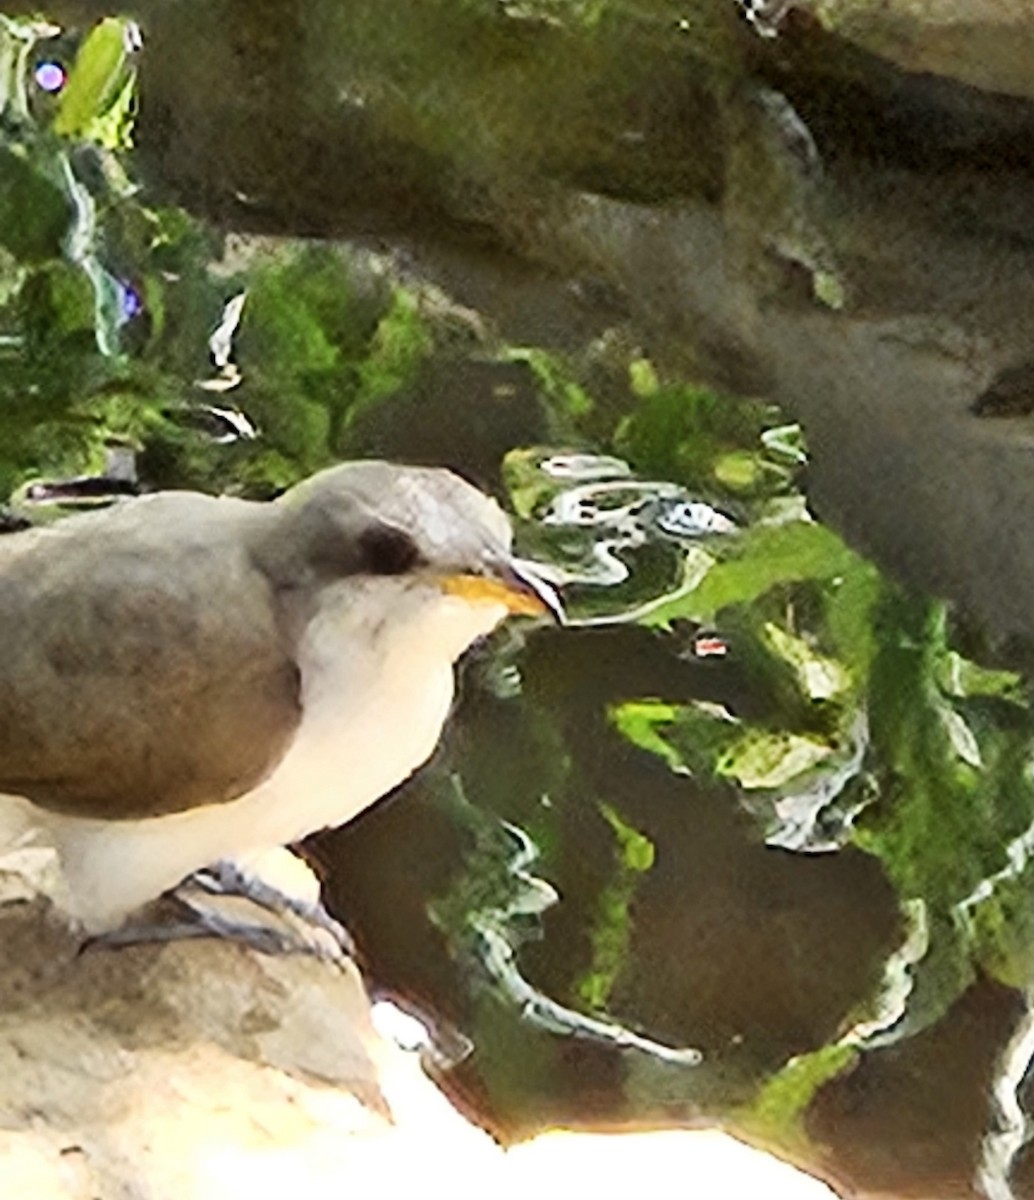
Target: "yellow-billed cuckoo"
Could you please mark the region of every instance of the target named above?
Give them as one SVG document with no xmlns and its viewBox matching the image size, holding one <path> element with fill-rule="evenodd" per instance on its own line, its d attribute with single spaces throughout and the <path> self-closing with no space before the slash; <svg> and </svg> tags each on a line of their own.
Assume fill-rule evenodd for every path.
<svg viewBox="0 0 1034 1200">
<path fill-rule="evenodd" d="M 63 880 L 58 903 L 90 934 L 115 929 L 137 908 L 217 860 L 250 861 L 324 827 L 342 825 L 404 780 L 431 755 L 454 697 L 453 662 L 510 613 L 559 611 L 552 589 L 511 555 L 511 525 L 496 503 L 449 471 L 368 461 L 339 465 L 308 479 L 271 504 L 166 491 L 0 539 L 0 826 L 57 847 Z"/>
</svg>

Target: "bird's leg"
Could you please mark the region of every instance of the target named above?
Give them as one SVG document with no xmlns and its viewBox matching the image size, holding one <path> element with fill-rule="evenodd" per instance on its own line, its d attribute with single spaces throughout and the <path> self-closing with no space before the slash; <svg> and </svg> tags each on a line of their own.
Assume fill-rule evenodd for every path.
<svg viewBox="0 0 1034 1200">
<path fill-rule="evenodd" d="M 219 862 L 207 869 L 197 872 L 176 890 L 176 895 L 204 920 L 235 925 L 243 919 L 250 927 L 254 922 L 241 908 L 242 902 L 250 902 L 272 916 L 291 938 L 300 941 L 296 949 L 331 957 L 355 957 L 355 944 L 347 929 L 327 911 L 321 900 L 319 880 L 307 864 L 284 847 L 262 853 Z"/>
</svg>

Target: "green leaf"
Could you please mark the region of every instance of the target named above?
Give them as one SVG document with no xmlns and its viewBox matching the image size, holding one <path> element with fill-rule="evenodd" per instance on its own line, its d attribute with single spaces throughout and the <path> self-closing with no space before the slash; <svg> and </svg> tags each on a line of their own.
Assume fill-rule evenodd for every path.
<svg viewBox="0 0 1034 1200">
<path fill-rule="evenodd" d="M 717 768 L 719 773 L 737 780 L 745 789 L 764 789 L 780 787 L 830 757 L 834 751 L 831 746 L 815 739 L 791 733 L 778 732 L 750 731 L 721 758 Z"/>
<path fill-rule="evenodd" d="M 654 394 L 658 391 L 660 384 L 655 368 L 649 359 L 642 358 L 631 361 L 629 365 L 629 383 L 633 394 L 640 398 L 644 398 Z"/>
<path fill-rule="evenodd" d="M 653 867 L 655 858 L 655 845 L 650 839 L 623 820 L 619 813 L 610 805 L 602 804 L 600 810 L 615 833 L 620 850 L 623 865 L 631 871 L 640 872 L 648 871 Z"/>
<path fill-rule="evenodd" d="M 719 456 L 712 467 L 715 480 L 730 490 L 736 492 L 749 492 L 758 486 L 765 473 L 765 465 L 763 459 L 757 454 L 748 450 L 737 450 Z"/>
<path fill-rule="evenodd" d="M 84 136 L 91 122 L 103 114 L 117 97 L 124 86 L 127 59 L 126 34 L 128 23 L 125 19 L 109 17 L 99 22 L 89 33 L 80 48 L 61 96 L 53 124 L 54 132 L 67 137 Z"/>
<path fill-rule="evenodd" d="M 615 706 L 610 711 L 610 718 L 618 732 L 635 745 L 662 758 L 673 772 L 685 771 L 685 765 L 680 755 L 661 734 L 659 730 L 669 727 L 676 721 L 679 710 L 677 706 L 654 700 L 634 700 Z"/>
<path fill-rule="evenodd" d="M 132 72 L 127 74 L 121 86 L 110 103 L 84 127 L 83 133 L 91 141 L 111 151 L 131 149 L 133 144 L 132 131 L 136 113 L 136 75 Z"/>
<path fill-rule="evenodd" d="M 638 747 L 661 758 L 673 772 L 684 775 L 699 774 L 710 775 L 716 772 L 718 763 L 742 737 L 742 725 L 722 707 L 703 701 L 695 701 L 682 705 L 674 705 L 651 699 L 638 699 L 612 706 L 608 711 L 609 720 L 621 734 Z"/>
<path fill-rule="evenodd" d="M 843 666 L 834 660 L 819 654 L 809 642 L 788 632 L 772 622 L 767 622 L 763 628 L 764 638 L 777 655 L 794 668 L 803 693 L 812 700 L 828 700 L 845 690 L 849 682 L 849 675 Z"/>
<path fill-rule="evenodd" d="M 981 696 L 999 697 L 1026 708 L 1028 703 L 1025 695 L 1022 677 L 1015 672 L 985 668 L 971 661 L 954 651 L 947 651 L 938 669 L 938 685 L 948 694 L 959 698 Z"/>
<path fill-rule="evenodd" d="M 818 301 L 827 307 L 835 311 L 839 311 L 843 308 L 845 301 L 845 291 L 842 281 L 834 272 L 818 270 L 813 273 L 812 282 L 813 294 Z"/>
<path fill-rule="evenodd" d="M 665 626 L 679 618 L 705 622 L 712 620 L 719 612 L 733 604 L 750 604 L 778 585 L 809 580 L 831 580 L 857 570 L 862 561 L 829 529 L 813 522 L 795 521 L 777 526 L 755 526 L 723 544 L 730 546 L 730 558 L 713 566 L 693 592 L 673 598 L 644 615 L 641 623 L 650 626 Z"/>
<path fill-rule="evenodd" d="M 857 687 L 863 687 L 867 682 L 873 655 L 877 645 L 874 618 L 874 611 L 885 584 L 876 567 L 862 559 L 856 558 L 851 569 L 829 581 L 823 592 L 826 629 L 830 643 L 838 658 L 850 671 Z"/>
<path fill-rule="evenodd" d="M 980 768 L 983 764 L 979 743 L 971 727 L 961 715 L 947 703 L 940 708 L 940 714 L 950 742 L 955 752 L 960 759 L 974 768 Z"/>
<path fill-rule="evenodd" d="M 967 927 L 974 944 L 974 952 L 983 969 L 1006 986 L 1026 991 L 1034 980 L 1034 872 L 1030 859 L 1031 841 L 1029 833 L 1009 846 L 1009 865 L 989 880 L 988 896 L 967 916 Z"/>
<path fill-rule="evenodd" d="M 871 756 L 883 798 L 865 811 L 855 827 L 854 841 L 861 848 L 877 856 L 903 899 L 921 899 L 930 917 L 930 950 L 913 971 L 915 985 L 904 1024 L 911 1030 L 937 1019 L 972 978 L 975 963 L 988 965 L 1003 977 L 1025 971 L 1026 935 L 1011 946 L 1009 932 L 998 925 L 997 900 L 1025 860 L 1034 816 L 1034 781 L 1029 773 L 1033 730 L 1028 710 L 1017 706 L 1008 722 L 995 722 L 996 709 L 978 701 L 959 704 L 966 718 L 947 705 L 938 683 L 946 660 L 948 627 L 943 606 L 919 602 L 887 588 L 872 618 L 880 634 L 869 677 L 868 707 L 872 737 Z"/>
</svg>

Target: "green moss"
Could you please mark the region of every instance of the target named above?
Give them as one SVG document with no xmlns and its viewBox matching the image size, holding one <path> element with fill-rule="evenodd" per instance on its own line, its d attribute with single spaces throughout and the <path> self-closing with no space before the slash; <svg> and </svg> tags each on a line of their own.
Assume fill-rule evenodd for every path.
<svg viewBox="0 0 1034 1200">
<path fill-rule="evenodd" d="M 545 350 L 525 347 L 511 349 L 505 354 L 508 360 L 528 363 L 542 393 L 559 427 L 571 429 L 580 419 L 587 416 L 593 411 L 594 405 L 592 398 L 582 385 L 575 379 L 573 370 L 559 355 Z"/>
<path fill-rule="evenodd" d="M 653 867 L 656 849 L 650 839 L 627 823 L 611 805 L 600 804 L 600 812 L 614 833 L 616 844 L 614 874 L 598 895 L 590 931 L 591 951 L 590 966 L 577 983 L 576 992 L 591 1011 L 605 1012 L 616 983 L 628 960 L 632 934 L 632 903 L 642 875 Z"/>
<path fill-rule="evenodd" d="M 434 344 L 431 330 L 421 311 L 416 294 L 403 286 L 394 289 L 389 307 L 377 325 L 367 355 L 358 368 L 358 384 L 352 412 L 357 414 L 399 391 L 415 378 L 420 366 L 428 357 Z"/>
<path fill-rule="evenodd" d="M 763 1085 L 752 1104 L 733 1115 L 733 1123 L 751 1136 L 786 1150 L 803 1150 L 808 1145 L 803 1126 L 803 1120 L 809 1106 L 821 1087 L 848 1069 L 858 1060 L 859 1054 L 855 1048 L 844 1044 L 835 1044 L 791 1059 L 770 1079 Z"/>
<path fill-rule="evenodd" d="M 761 403 L 721 396 L 709 389 L 678 382 L 662 383 L 647 360 L 636 360 L 630 366 L 630 386 L 640 403 L 619 425 L 614 435 L 614 447 L 642 474 L 683 482 L 699 489 L 729 488 L 734 491 L 755 490 L 771 476 L 773 486 L 784 473 L 775 460 L 766 454 L 760 437 L 772 423 L 773 409 Z"/>
<path fill-rule="evenodd" d="M 19 262 L 33 264 L 60 257 L 71 215 L 70 205 L 62 190 L 27 147 L 16 144 L 0 145 L 0 242 Z"/>
</svg>

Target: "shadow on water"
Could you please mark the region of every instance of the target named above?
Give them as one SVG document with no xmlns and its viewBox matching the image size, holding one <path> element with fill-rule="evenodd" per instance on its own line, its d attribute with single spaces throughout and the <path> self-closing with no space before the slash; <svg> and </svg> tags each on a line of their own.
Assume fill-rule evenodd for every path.
<svg viewBox="0 0 1034 1200">
<path fill-rule="evenodd" d="M 139 53 L 133 23 L 105 20 L 87 36 L 4 17 L 0 22 L 0 360 L 2 529 L 56 519 L 135 491 L 179 485 L 265 498 L 333 459 L 372 454 L 452 465 L 497 493 L 514 513 L 521 552 L 550 565 L 569 602 L 566 628 L 510 627 L 466 660 L 454 719 L 431 765 L 351 827 L 312 839 L 331 905 L 354 931 L 375 985 L 417 1010 L 432 1027 L 431 1066 L 446 1089 L 504 1140 L 548 1126 L 721 1123 L 867 1190 L 946 1198 L 973 1194 L 1034 1196 L 1028 1138 L 1034 822 L 1033 725 L 1026 684 L 970 615 L 890 581 L 813 516 L 806 439 L 795 419 L 763 401 L 721 395 L 653 362 L 606 286 L 547 281 L 527 268 L 506 294 L 522 312 L 497 327 L 386 248 L 241 233 L 263 223 L 245 196 L 229 206 L 241 224 L 218 228 L 136 184 L 131 144 Z M 800 393 L 825 495 L 837 470 L 837 409 L 823 412 L 809 377 L 855 397 L 863 385 L 829 357 L 824 323 L 853 320 L 832 310 L 800 321 L 780 311 L 761 323 L 792 361 L 773 374 L 773 391 Z M 909 512 L 870 510 L 853 495 L 831 505 L 850 528 L 898 530 L 956 499 L 942 488 L 926 508 L 906 465 L 900 469 Z M 637 201 L 713 193 L 710 159 L 698 171 L 602 184 Z M 851 482 L 866 478 L 885 433 L 863 412 L 852 417 Z M 480 241 L 466 282 L 490 298 L 492 249 Z M 179 130 L 146 124 L 139 132 L 150 165 Z M 157 56 L 151 83 L 151 121 L 172 120 L 154 90 L 179 59 Z M 627 158 L 591 155 L 562 178 L 593 179 Z M 860 320 L 856 337 L 892 343 L 909 364 L 928 360 Z M 687 87 L 685 102 L 716 110 L 716 94 Z M 743 347 L 711 346 L 735 376 Z M 202 157 L 189 165 L 220 190 L 219 170 Z M 819 254 L 810 283 L 836 299 Z M 522 316 L 543 342 L 505 337 Z M 298 125 L 286 95 L 279 133 Z M 994 590 L 987 572 L 965 594 Z M 223 35 L 219 53 L 249 53 Z"/>
</svg>

